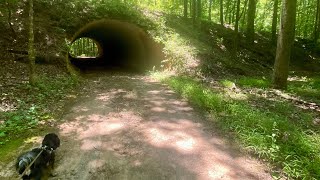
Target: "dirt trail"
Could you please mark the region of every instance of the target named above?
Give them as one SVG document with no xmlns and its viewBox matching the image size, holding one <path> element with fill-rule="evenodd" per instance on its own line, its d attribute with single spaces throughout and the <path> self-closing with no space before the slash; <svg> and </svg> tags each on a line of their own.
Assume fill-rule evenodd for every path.
<svg viewBox="0 0 320 180">
<path fill-rule="evenodd" d="M 87 76 L 90 80 L 87 91 L 87 95 L 78 99 L 66 113 L 59 126 L 58 132 L 62 140 L 61 146 L 57 151 L 56 167 L 54 172 L 55 176 L 49 179 L 101 180 L 105 179 L 136 180 L 162 179 L 167 180 L 175 179 L 179 180 L 198 179 L 272 179 L 264 166 L 254 160 L 242 155 L 233 148 L 214 132 L 214 127 L 209 127 L 208 122 L 187 103 L 166 87 L 143 76 L 120 74 L 106 74 L 99 75 L 93 74 Z"/>
</svg>

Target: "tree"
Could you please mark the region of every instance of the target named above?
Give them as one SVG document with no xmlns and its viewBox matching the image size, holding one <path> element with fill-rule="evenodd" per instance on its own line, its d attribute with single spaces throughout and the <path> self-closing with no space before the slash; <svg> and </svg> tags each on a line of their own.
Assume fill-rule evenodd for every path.
<svg viewBox="0 0 320 180">
<path fill-rule="evenodd" d="M 220 24 L 223 25 L 224 25 L 223 12 L 223 0 L 220 0 Z"/>
<path fill-rule="evenodd" d="M 35 57 L 34 40 L 34 31 L 33 16 L 34 12 L 33 11 L 33 0 L 29 0 L 29 39 L 28 48 L 29 66 L 29 82 L 31 85 L 35 85 L 36 81 L 35 66 Z"/>
<path fill-rule="evenodd" d="M 317 41 L 319 37 L 320 25 L 320 0 L 317 0 L 317 7 L 315 17 L 314 33 L 314 42 L 318 42 Z"/>
<path fill-rule="evenodd" d="M 187 14 L 188 4 L 188 0 L 184 0 L 184 18 L 187 18 Z"/>
<path fill-rule="evenodd" d="M 212 8 L 213 0 L 209 0 L 209 5 L 208 10 L 209 8 L 208 13 L 208 20 L 211 21 L 211 16 Z"/>
<path fill-rule="evenodd" d="M 248 43 L 252 44 L 254 41 L 254 33 L 255 33 L 254 29 L 254 25 L 256 9 L 257 0 L 249 0 L 248 10 L 247 25 L 247 31 L 246 36 L 247 34 L 247 39 Z"/>
<path fill-rule="evenodd" d="M 193 23 L 195 26 L 196 18 L 196 0 L 192 0 L 192 4 L 193 8 L 192 6 L 192 13 Z"/>
<path fill-rule="evenodd" d="M 8 14 L 8 24 L 11 31 L 13 37 L 16 38 L 17 36 L 12 24 L 12 6 L 14 6 L 16 2 L 11 0 L 9 3 L 8 0 L 5 0 L 5 4 L 7 8 Z"/>
<path fill-rule="evenodd" d="M 277 44 L 276 59 L 275 59 L 273 79 L 273 84 L 274 88 L 279 89 L 286 89 L 287 87 L 287 82 L 289 67 L 289 63 L 291 51 L 294 42 L 295 32 L 296 10 L 297 0 L 282 0 L 282 10 L 280 28 L 279 36 Z"/>
<path fill-rule="evenodd" d="M 235 33 L 234 44 L 235 52 L 236 52 L 238 48 L 239 34 L 239 28 L 240 12 L 240 0 L 237 0 L 236 14 L 235 27 Z"/>
<path fill-rule="evenodd" d="M 197 0 L 197 6 L 196 4 L 197 10 L 197 16 L 198 20 L 201 20 L 202 10 L 202 5 L 201 0 Z"/>
<path fill-rule="evenodd" d="M 272 43 L 275 44 L 277 39 L 277 28 L 278 12 L 278 0 L 274 0 L 273 12 L 272 25 Z"/>
</svg>

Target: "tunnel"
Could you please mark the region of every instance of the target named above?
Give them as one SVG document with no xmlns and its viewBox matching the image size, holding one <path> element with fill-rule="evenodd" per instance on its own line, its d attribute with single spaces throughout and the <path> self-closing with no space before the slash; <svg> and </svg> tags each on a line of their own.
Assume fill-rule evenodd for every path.
<svg viewBox="0 0 320 180">
<path fill-rule="evenodd" d="M 102 20 L 94 21 L 85 25 L 75 33 L 71 40 L 71 44 L 80 38 L 89 38 L 96 42 L 100 56 L 93 58 L 83 58 L 71 57 L 69 52 L 69 59 L 72 65 L 82 70 L 97 68 L 102 69 L 120 68 L 124 70 L 141 72 L 159 66 L 161 61 L 163 58 L 161 47 L 158 43 L 154 42 L 149 35 L 136 25 L 117 20 L 108 20 L 104 19 Z"/>
</svg>

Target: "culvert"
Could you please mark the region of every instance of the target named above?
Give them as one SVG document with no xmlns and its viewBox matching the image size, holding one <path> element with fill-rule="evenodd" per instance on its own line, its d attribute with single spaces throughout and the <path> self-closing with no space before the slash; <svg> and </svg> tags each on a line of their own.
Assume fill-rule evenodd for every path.
<svg viewBox="0 0 320 180">
<path fill-rule="evenodd" d="M 144 71 L 160 65 L 160 62 L 163 58 L 161 46 L 153 41 L 151 37 L 140 28 L 133 24 L 128 23 L 116 20 L 97 20 L 99 21 L 94 21 L 86 25 L 76 32 L 71 41 L 72 43 L 81 38 L 89 38 L 96 42 L 99 53 L 98 57 L 94 58 L 87 58 L 71 57 L 69 53 L 70 63 L 82 70 L 99 67 L 99 69 L 107 69 L 115 67 L 131 71 Z"/>
</svg>

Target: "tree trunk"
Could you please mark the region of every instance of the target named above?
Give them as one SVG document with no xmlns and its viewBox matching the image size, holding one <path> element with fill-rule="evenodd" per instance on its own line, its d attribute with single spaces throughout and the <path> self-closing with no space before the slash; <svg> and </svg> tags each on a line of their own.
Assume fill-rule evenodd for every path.
<svg viewBox="0 0 320 180">
<path fill-rule="evenodd" d="M 246 17 L 248 2 L 248 0 L 246 0 L 244 4 L 244 6 L 239 18 L 239 23 L 241 19 L 241 28 L 244 29 L 244 28 Z"/>
<path fill-rule="evenodd" d="M 201 0 L 197 0 L 197 16 L 198 20 L 201 20 L 202 12 L 202 5 Z"/>
<path fill-rule="evenodd" d="M 208 14 L 208 20 L 211 21 L 212 5 L 213 1 L 214 0 L 209 0 Z"/>
<path fill-rule="evenodd" d="M 319 26 L 320 20 L 319 21 L 320 17 L 320 0 L 317 0 L 317 8 L 315 18 L 314 33 L 314 42 L 316 43 L 319 38 L 319 36 L 320 24 Z"/>
<path fill-rule="evenodd" d="M 188 0 L 184 0 L 184 18 L 187 18 L 187 14 L 188 4 Z"/>
<path fill-rule="evenodd" d="M 223 16 L 224 12 L 223 14 L 223 0 L 220 0 L 220 24 L 223 25 L 224 25 L 224 21 Z"/>
<path fill-rule="evenodd" d="M 225 21 L 228 21 L 229 17 L 228 19 L 229 13 L 229 12 L 231 0 L 227 0 L 226 6 L 225 17 Z M 229 23 L 230 25 L 230 22 Z"/>
<path fill-rule="evenodd" d="M 193 8 L 192 6 L 192 13 L 193 23 L 195 26 L 196 20 L 196 0 L 192 0 L 193 3 L 192 4 Z"/>
<path fill-rule="evenodd" d="M 231 15 L 232 19 L 231 17 L 231 23 L 230 24 L 235 22 L 236 10 L 236 5 L 238 0 L 237 0 L 233 2 L 232 13 L 232 17 Z"/>
<path fill-rule="evenodd" d="M 278 0 L 274 0 L 273 11 L 272 26 L 272 44 L 276 44 L 277 38 L 277 28 L 278 12 L 278 4 L 279 6 Z"/>
<path fill-rule="evenodd" d="M 286 89 L 287 87 L 287 82 L 289 67 L 290 56 L 292 47 L 294 42 L 295 32 L 296 10 L 297 0 L 282 0 L 282 10 L 280 28 L 279 39 L 278 37 L 277 48 L 276 57 L 274 66 L 273 83 L 274 88 L 279 89 Z"/>
<path fill-rule="evenodd" d="M 29 0 L 29 39 L 28 48 L 29 66 L 29 82 L 31 85 L 35 85 L 36 81 L 35 66 L 35 57 L 34 40 L 34 34 L 33 29 L 34 31 L 33 18 L 33 0 Z"/>
<path fill-rule="evenodd" d="M 249 0 L 248 10 L 247 25 L 247 41 L 249 44 L 253 44 L 254 40 L 254 32 L 255 34 L 254 27 L 254 23 L 256 10 L 256 6 L 257 0 Z"/>
<path fill-rule="evenodd" d="M 239 42 L 239 28 L 240 12 L 240 0 L 237 0 L 236 9 L 236 16 L 234 28 L 234 43 L 233 41 L 234 49 L 234 53 L 236 54 L 238 50 Z"/>
<path fill-rule="evenodd" d="M 15 39 L 17 36 L 15 31 L 12 25 L 12 9 L 11 11 L 12 4 L 11 4 L 6 0 L 5 1 L 5 2 L 8 12 L 8 24 L 12 34 Z"/>
<path fill-rule="evenodd" d="M 238 49 L 239 35 L 239 27 L 240 11 L 240 0 L 237 0 L 236 8 L 236 12 L 235 27 L 235 32 L 234 45 L 235 51 L 236 53 Z"/>
</svg>

